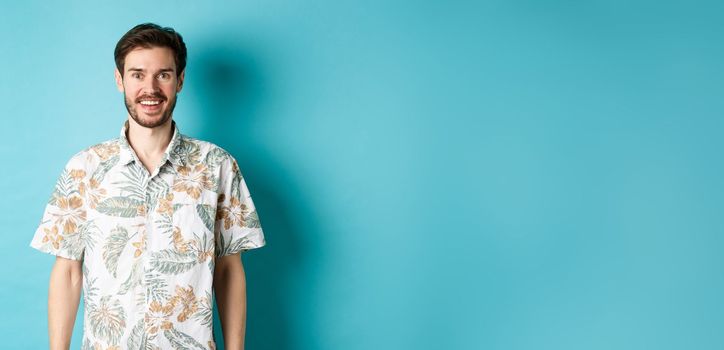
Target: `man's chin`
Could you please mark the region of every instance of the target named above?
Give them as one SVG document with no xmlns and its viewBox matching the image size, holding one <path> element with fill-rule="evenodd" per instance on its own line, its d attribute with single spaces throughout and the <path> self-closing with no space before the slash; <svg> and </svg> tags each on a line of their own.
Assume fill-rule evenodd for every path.
<svg viewBox="0 0 724 350">
<path fill-rule="evenodd" d="M 152 128 L 160 126 L 164 124 L 170 119 L 170 115 L 166 118 L 166 114 L 162 112 L 151 114 L 147 114 L 141 111 L 137 111 L 135 120 L 137 124 L 148 128 Z"/>
<path fill-rule="evenodd" d="M 126 108 L 130 116 L 137 124 L 146 128 L 154 128 L 163 125 L 169 121 L 176 103 L 176 99 L 164 99 L 158 106 L 158 108 L 148 109 L 150 108 L 145 108 L 139 103 L 134 103 L 126 98 L 125 103 Z"/>
</svg>

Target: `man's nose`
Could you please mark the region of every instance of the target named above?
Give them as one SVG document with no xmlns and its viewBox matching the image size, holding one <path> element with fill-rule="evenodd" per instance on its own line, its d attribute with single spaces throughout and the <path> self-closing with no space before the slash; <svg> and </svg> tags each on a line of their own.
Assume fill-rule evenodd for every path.
<svg viewBox="0 0 724 350">
<path fill-rule="evenodd" d="M 145 80 L 143 86 L 144 92 L 151 93 L 155 93 L 161 90 L 158 82 L 156 78 L 150 78 Z"/>
</svg>

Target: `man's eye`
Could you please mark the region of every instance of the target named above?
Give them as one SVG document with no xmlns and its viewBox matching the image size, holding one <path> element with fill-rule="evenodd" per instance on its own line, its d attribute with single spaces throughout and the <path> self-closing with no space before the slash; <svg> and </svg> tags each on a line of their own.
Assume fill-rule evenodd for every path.
<svg viewBox="0 0 724 350">
<path fill-rule="evenodd" d="M 166 80 L 171 76 L 167 73 L 161 73 L 160 75 L 159 73 L 159 78 L 162 80 Z"/>
<path fill-rule="evenodd" d="M 132 76 L 134 78 L 140 78 L 140 74 L 138 73 L 133 73 Z"/>
</svg>

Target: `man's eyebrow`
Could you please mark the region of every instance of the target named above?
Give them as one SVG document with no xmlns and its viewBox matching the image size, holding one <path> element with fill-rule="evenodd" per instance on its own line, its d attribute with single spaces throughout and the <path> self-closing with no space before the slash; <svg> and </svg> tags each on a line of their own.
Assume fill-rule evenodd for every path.
<svg viewBox="0 0 724 350">
<path fill-rule="evenodd" d="M 130 68 L 126 71 L 134 71 L 146 73 L 146 70 L 142 68 Z M 165 72 L 172 72 L 175 70 L 172 68 L 163 68 L 158 70 L 158 73 Z"/>
</svg>

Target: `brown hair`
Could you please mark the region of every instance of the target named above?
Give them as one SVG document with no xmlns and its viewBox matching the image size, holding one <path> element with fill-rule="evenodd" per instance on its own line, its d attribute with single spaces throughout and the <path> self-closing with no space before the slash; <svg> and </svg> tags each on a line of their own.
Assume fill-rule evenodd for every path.
<svg viewBox="0 0 724 350">
<path fill-rule="evenodd" d="M 186 65 L 187 52 L 186 47 L 181 35 L 172 28 L 168 27 L 162 27 L 153 23 L 144 23 L 135 26 L 125 34 L 121 38 L 115 47 L 114 54 L 116 66 L 123 77 L 126 54 L 139 47 L 147 48 L 158 47 L 166 47 L 171 49 L 174 53 L 177 77 L 182 73 Z"/>
</svg>

